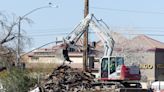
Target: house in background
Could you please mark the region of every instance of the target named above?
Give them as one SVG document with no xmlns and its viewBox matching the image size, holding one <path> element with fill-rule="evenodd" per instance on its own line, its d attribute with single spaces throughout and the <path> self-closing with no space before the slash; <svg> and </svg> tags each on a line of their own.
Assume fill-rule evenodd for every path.
<svg viewBox="0 0 164 92">
<path fill-rule="evenodd" d="M 30 66 L 32 63 L 33 65 L 38 63 L 47 64 L 52 64 L 59 65 L 63 64 L 64 59 L 62 53 L 62 46 L 61 48 L 60 44 L 47 48 L 42 48 L 34 51 L 28 54 L 28 58 L 26 62 L 27 63 L 29 64 L 30 62 Z M 69 56 L 71 61 L 72 61 L 74 62 L 69 65 L 72 65 L 70 66 L 74 68 L 78 68 L 82 69 L 83 67 L 83 63 L 82 65 L 83 59 L 82 57 L 83 55 L 82 49 L 83 41 L 81 38 L 77 43 L 78 46 L 80 46 L 75 49 L 73 48 L 69 48 Z M 96 51 L 93 52 L 96 53 Z M 67 62 L 66 62 L 67 64 L 69 63 Z"/>
<path fill-rule="evenodd" d="M 113 53 L 114 56 L 124 56 L 125 58 L 125 64 L 128 65 L 132 64 L 136 64 L 140 65 L 142 75 L 142 79 L 145 80 L 149 81 L 158 80 L 164 80 L 164 43 L 157 41 L 149 37 L 144 35 L 140 35 L 132 39 L 128 39 L 120 34 L 113 32 L 112 35 L 115 41 L 115 45 Z M 47 63 L 58 64 L 62 64 L 63 61 L 61 51 L 62 53 L 62 49 L 59 44 L 55 46 L 49 48 L 45 48 L 39 49 L 29 54 L 28 55 L 28 63 Z M 74 63 L 70 64 L 72 67 L 77 68 L 82 68 L 83 62 L 82 57 L 83 53 L 82 51 L 82 47 L 80 47 L 76 49 L 72 48 L 69 49 L 69 54 L 70 58 L 73 62 Z M 103 45 L 101 41 L 97 41 L 96 44 L 95 48 L 92 50 L 91 51 L 92 56 L 94 56 L 100 58 L 103 54 Z M 84 40 L 80 39 L 77 44 L 80 46 L 82 46 L 83 41 Z M 98 63 L 94 66 L 97 67 L 99 66 L 99 63 Z M 90 45 L 92 46 L 91 42 Z"/>
<path fill-rule="evenodd" d="M 133 39 L 125 41 L 121 43 L 116 44 L 117 46 L 115 47 L 114 54 L 117 55 L 121 55 L 125 57 L 125 63 L 126 65 L 131 64 L 136 64 L 140 65 L 140 66 L 142 77 L 143 82 L 145 80 L 149 81 L 156 80 L 164 80 L 164 43 L 160 42 L 149 37 L 144 35 L 140 35 L 138 36 L 133 38 Z"/>
</svg>

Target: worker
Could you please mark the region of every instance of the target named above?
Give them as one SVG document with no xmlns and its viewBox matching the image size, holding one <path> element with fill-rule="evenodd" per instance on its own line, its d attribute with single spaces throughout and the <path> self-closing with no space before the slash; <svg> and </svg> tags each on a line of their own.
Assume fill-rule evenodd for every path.
<svg viewBox="0 0 164 92">
<path fill-rule="evenodd" d="M 63 63 L 65 63 L 65 61 L 68 61 L 70 64 L 72 62 L 69 57 L 68 54 L 68 44 L 65 43 L 64 46 L 63 51 L 63 55 L 64 59 L 65 59 Z"/>
<path fill-rule="evenodd" d="M 115 62 L 112 62 L 110 66 L 110 73 L 116 72 L 115 71 Z"/>
</svg>

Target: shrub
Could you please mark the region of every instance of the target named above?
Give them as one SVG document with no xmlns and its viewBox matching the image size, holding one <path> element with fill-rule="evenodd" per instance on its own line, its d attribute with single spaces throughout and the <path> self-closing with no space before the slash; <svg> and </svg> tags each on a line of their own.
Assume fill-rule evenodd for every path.
<svg viewBox="0 0 164 92">
<path fill-rule="evenodd" d="M 27 71 L 16 68 L 12 68 L 11 70 L 7 70 L 3 72 L 2 73 L 0 77 L 2 81 L 3 86 L 6 91 L 7 92 L 26 92 L 30 89 L 29 88 L 34 86 L 37 82 L 37 80 L 28 76 L 28 72 Z"/>
</svg>

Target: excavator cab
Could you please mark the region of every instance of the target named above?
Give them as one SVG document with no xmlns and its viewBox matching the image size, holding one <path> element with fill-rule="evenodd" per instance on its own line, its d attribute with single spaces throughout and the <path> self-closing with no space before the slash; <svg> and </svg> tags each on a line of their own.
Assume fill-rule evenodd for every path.
<svg viewBox="0 0 164 92">
<path fill-rule="evenodd" d="M 112 57 L 103 57 L 100 61 L 100 70 L 99 75 L 100 73 L 99 80 L 109 81 L 108 80 L 116 81 L 119 80 L 119 81 L 124 80 L 124 81 L 127 80 L 127 81 L 134 80 L 140 80 L 141 76 L 140 74 L 140 70 L 138 66 L 134 65 L 126 66 L 124 64 L 124 57 L 116 57 L 110 56 Z"/>
<path fill-rule="evenodd" d="M 100 68 L 101 67 L 100 69 L 102 70 L 100 70 L 101 78 L 102 79 L 108 80 L 111 76 L 111 75 L 115 74 L 116 76 L 119 71 L 120 74 L 120 71 L 119 70 L 122 65 L 124 65 L 124 58 L 122 57 L 114 57 L 110 56 L 112 57 L 103 57 L 100 62 L 101 64 Z"/>
</svg>

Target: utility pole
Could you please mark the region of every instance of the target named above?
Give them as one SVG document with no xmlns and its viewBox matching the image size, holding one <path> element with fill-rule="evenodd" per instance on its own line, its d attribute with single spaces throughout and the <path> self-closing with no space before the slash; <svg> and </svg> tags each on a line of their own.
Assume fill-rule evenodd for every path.
<svg viewBox="0 0 164 92">
<path fill-rule="evenodd" d="M 83 70 L 86 71 L 87 69 L 86 65 L 87 67 L 88 65 L 87 66 L 88 60 L 88 53 L 87 49 L 88 45 L 88 30 L 87 28 L 84 34 L 83 48 Z M 84 19 L 89 13 L 89 0 L 85 0 L 84 5 L 85 5 L 84 8 Z"/>
<path fill-rule="evenodd" d="M 19 66 L 20 62 L 20 38 L 21 40 L 20 36 L 21 24 L 21 17 L 19 17 L 18 24 L 18 37 L 17 50 L 17 59 L 15 65 L 18 66 Z"/>
<path fill-rule="evenodd" d="M 17 45 L 18 43 L 17 48 L 17 53 L 15 65 L 18 66 L 19 66 L 20 62 L 20 56 L 21 58 L 20 51 L 21 37 L 20 39 L 21 33 L 20 34 L 21 30 L 21 23 L 24 19 L 25 17 L 36 11 L 46 8 L 52 8 L 52 3 L 49 3 L 48 5 L 36 8 L 30 11 L 24 15 L 19 17 L 18 20 L 18 24 L 17 22 L 18 26 L 18 39 L 17 43 L 18 41 Z M 59 8 L 57 6 L 54 8 Z"/>
</svg>

